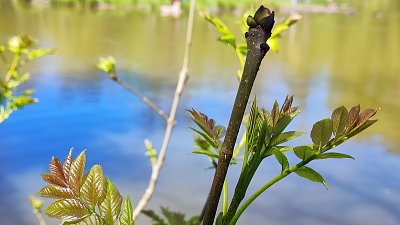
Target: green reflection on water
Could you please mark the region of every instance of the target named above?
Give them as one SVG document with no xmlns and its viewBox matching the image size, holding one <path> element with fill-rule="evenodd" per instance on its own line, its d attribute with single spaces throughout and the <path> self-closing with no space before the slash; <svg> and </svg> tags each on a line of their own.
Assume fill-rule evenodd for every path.
<svg viewBox="0 0 400 225">
<path fill-rule="evenodd" d="M 400 65 L 398 61 L 400 57 L 400 3 L 396 0 L 375 0 L 365 4 L 359 0 L 354 2 L 358 10 L 352 15 L 335 14 L 325 15 L 320 14 L 304 15 L 304 19 L 281 40 L 282 47 L 280 55 L 270 54 L 269 61 L 263 64 L 268 68 L 282 68 L 281 75 L 293 93 L 300 93 L 300 102 L 307 98 L 308 94 L 304 86 L 297 84 L 308 84 L 323 71 L 328 71 L 328 106 L 332 109 L 340 104 L 348 106 L 359 103 L 364 107 L 381 107 L 380 120 L 369 132 L 382 134 L 382 142 L 395 152 L 400 153 L 397 147 L 400 143 L 400 133 L 397 128 L 400 124 L 400 103 L 397 99 L 400 95 Z M 181 64 L 186 23 L 185 17 L 179 19 L 162 18 L 156 14 L 149 14 L 131 10 L 113 11 L 97 11 L 77 9 L 15 6 L 2 0 L 0 11 L 0 38 L 3 43 L 9 37 L 16 34 L 29 34 L 39 39 L 42 46 L 57 48 L 57 54 L 42 61 L 34 70 L 51 70 L 59 72 L 63 76 L 86 76 L 79 79 L 96 80 L 99 73 L 94 72 L 97 58 L 104 55 L 113 54 L 119 62 L 119 68 L 123 70 L 131 70 L 157 77 L 161 80 L 175 80 Z M 232 50 L 215 41 L 217 36 L 213 28 L 197 16 L 194 34 L 191 68 L 192 75 L 204 76 L 216 83 L 221 74 L 232 74 L 232 81 L 228 84 L 235 84 L 234 77 L 238 64 Z M 227 24 L 233 29 L 238 26 L 232 22 Z M 48 68 L 43 67 L 49 62 Z M 268 78 L 262 78 L 268 82 Z"/>
</svg>

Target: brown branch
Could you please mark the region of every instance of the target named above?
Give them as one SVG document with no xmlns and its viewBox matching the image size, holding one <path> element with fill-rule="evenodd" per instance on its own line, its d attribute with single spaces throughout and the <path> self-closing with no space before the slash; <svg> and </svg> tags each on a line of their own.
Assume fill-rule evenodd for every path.
<svg viewBox="0 0 400 225">
<path fill-rule="evenodd" d="M 179 74 L 179 76 L 169 116 L 167 120 L 167 125 L 162 145 L 156 163 L 152 167 L 152 172 L 147 189 L 136 207 L 133 212 L 133 218 L 136 219 L 147 204 L 150 200 L 153 194 L 155 186 L 157 182 L 160 170 L 163 165 L 168 146 L 173 128 L 175 124 L 175 117 L 176 113 L 185 84 L 188 78 L 188 68 L 190 56 L 192 37 L 193 26 L 195 7 L 195 0 L 191 0 L 190 5 L 190 9 L 187 30 L 186 39 L 185 50 L 182 68 Z"/>
<path fill-rule="evenodd" d="M 246 34 L 247 47 L 248 47 L 244 69 L 235 100 L 226 134 L 221 150 L 216 171 L 214 177 L 208 200 L 202 225 L 213 225 L 214 220 L 224 182 L 232 156 L 234 147 L 243 117 L 254 82 L 262 60 L 269 49 L 269 48 L 266 44 L 267 39 L 271 36 L 271 31 L 274 19 L 274 13 L 271 14 L 268 9 L 261 6 L 254 16 L 248 19 L 249 30 Z"/>
</svg>

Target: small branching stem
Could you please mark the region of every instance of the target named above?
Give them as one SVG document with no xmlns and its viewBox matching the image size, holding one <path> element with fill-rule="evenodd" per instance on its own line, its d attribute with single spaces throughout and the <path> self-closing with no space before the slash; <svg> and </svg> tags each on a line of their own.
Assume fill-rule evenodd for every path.
<svg viewBox="0 0 400 225">
<path fill-rule="evenodd" d="M 21 53 L 15 53 L 13 60 L 9 69 L 4 79 L 5 79 L 6 83 L 7 82 L 11 79 L 12 75 L 16 71 L 21 57 Z"/>
<path fill-rule="evenodd" d="M 163 141 L 156 163 L 152 167 L 152 173 L 147 187 L 137 206 L 136 207 L 133 212 L 133 218 L 137 219 L 140 213 L 144 208 L 150 200 L 154 192 L 155 186 L 157 182 L 160 170 L 163 165 L 173 128 L 175 124 L 175 119 L 176 113 L 185 84 L 188 78 L 188 70 L 190 55 L 192 39 L 193 25 L 195 9 L 195 0 L 190 0 L 190 7 L 187 30 L 184 56 L 182 68 L 179 75 L 178 81 L 173 100 L 170 113 L 167 119 L 167 124 Z"/>
<path fill-rule="evenodd" d="M 35 211 L 33 212 L 35 215 L 38 221 L 39 225 L 46 225 L 46 223 L 43 216 L 41 211 L 37 210 L 33 210 Z"/>
<path fill-rule="evenodd" d="M 268 50 L 260 46 L 266 42 L 270 35 L 265 33 L 259 25 L 255 28 L 250 28 L 247 37 L 247 45 L 248 47 L 245 64 L 242 77 L 239 86 L 232 111 L 225 138 L 222 147 L 212 185 L 209 195 L 208 201 L 202 225 L 211 225 L 213 224 L 224 181 L 227 173 L 230 161 L 232 157 L 234 147 L 243 117 L 254 82 L 262 60 Z"/>
</svg>

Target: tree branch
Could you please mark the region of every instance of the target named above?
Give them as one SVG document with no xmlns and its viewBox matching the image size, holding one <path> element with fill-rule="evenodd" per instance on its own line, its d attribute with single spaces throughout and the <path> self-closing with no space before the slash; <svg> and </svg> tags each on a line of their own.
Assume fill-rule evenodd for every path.
<svg viewBox="0 0 400 225">
<path fill-rule="evenodd" d="M 246 34 L 247 47 L 248 47 L 244 69 L 235 100 L 225 138 L 222 147 L 212 185 L 208 199 L 208 201 L 202 225 L 213 225 L 214 220 L 224 182 L 232 156 L 234 147 L 243 117 L 254 82 L 262 60 L 269 49 L 268 45 L 266 45 L 267 39 L 271 36 L 271 32 L 274 21 L 274 13 L 261 6 L 257 11 L 253 17 L 248 18 L 249 31 Z"/>
<path fill-rule="evenodd" d="M 175 117 L 176 113 L 185 84 L 188 78 L 188 68 L 190 56 L 192 37 L 193 26 L 195 7 L 195 0 L 191 0 L 190 5 L 190 9 L 187 30 L 184 56 L 182 68 L 179 74 L 179 76 L 169 116 L 167 120 L 167 125 L 162 145 L 156 163 L 152 167 L 152 173 L 149 181 L 148 186 L 138 204 L 133 212 L 133 218 L 136 219 L 147 204 L 150 200 L 153 194 L 155 186 L 157 182 L 160 170 L 163 165 L 168 146 L 173 128 L 175 124 Z"/>
</svg>

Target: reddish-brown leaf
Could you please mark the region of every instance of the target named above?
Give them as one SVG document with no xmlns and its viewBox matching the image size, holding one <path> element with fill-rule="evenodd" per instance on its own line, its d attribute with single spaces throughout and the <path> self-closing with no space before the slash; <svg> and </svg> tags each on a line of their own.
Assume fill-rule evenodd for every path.
<svg viewBox="0 0 400 225">
<path fill-rule="evenodd" d="M 50 173 L 54 175 L 65 182 L 66 182 L 64 175 L 63 168 L 63 167 L 60 161 L 57 157 L 52 157 L 51 162 L 49 164 L 49 169 Z"/>
<path fill-rule="evenodd" d="M 69 186 L 72 190 L 74 194 L 79 195 L 82 182 L 83 174 L 85 165 L 86 157 L 85 151 L 83 151 L 75 158 L 76 159 L 72 162 L 69 174 L 69 178 L 68 182 Z"/>
<path fill-rule="evenodd" d="M 51 184 L 52 184 L 62 187 L 67 187 L 67 184 L 62 180 L 58 177 L 53 174 L 43 174 L 41 175 L 43 180 Z"/>
<path fill-rule="evenodd" d="M 71 148 L 68 155 L 67 156 L 64 162 L 63 167 L 64 176 L 67 182 L 69 180 L 69 176 L 72 160 L 72 148 Z"/>
<path fill-rule="evenodd" d="M 48 186 L 42 188 L 38 193 L 41 197 L 52 198 L 64 198 L 66 199 L 75 197 L 71 190 L 68 188 L 52 185 L 48 185 Z"/>
<path fill-rule="evenodd" d="M 360 112 L 360 105 L 358 105 L 353 107 L 352 107 L 349 112 L 348 115 L 347 122 L 346 120 L 346 125 L 347 131 L 351 130 L 354 126 L 354 124 Z"/>
<path fill-rule="evenodd" d="M 273 124 L 273 127 L 275 127 L 275 125 L 276 125 L 278 121 L 280 116 L 279 109 L 279 105 L 277 101 L 275 101 L 273 107 L 271 111 L 271 116 Z"/>
<path fill-rule="evenodd" d="M 286 98 L 282 106 L 281 110 L 281 114 L 284 113 L 285 113 L 289 110 L 292 105 L 293 101 L 293 96 L 286 96 Z"/>
<path fill-rule="evenodd" d="M 204 114 L 194 109 L 190 109 L 192 110 L 187 110 L 190 114 L 191 115 L 191 119 L 208 135 L 215 140 L 219 139 L 225 135 L 225 130 L 222 126 L 216 125 L 215 121 Z"/>
<path fill-rule="evenodd" d="M 373 116 L 375 115 L 378 110 L 376 109 L 367 109 L 363 111 L 362 111 L 357 118 L 354 126 L 358 126 L 362 124 Z"/>
</svg>

